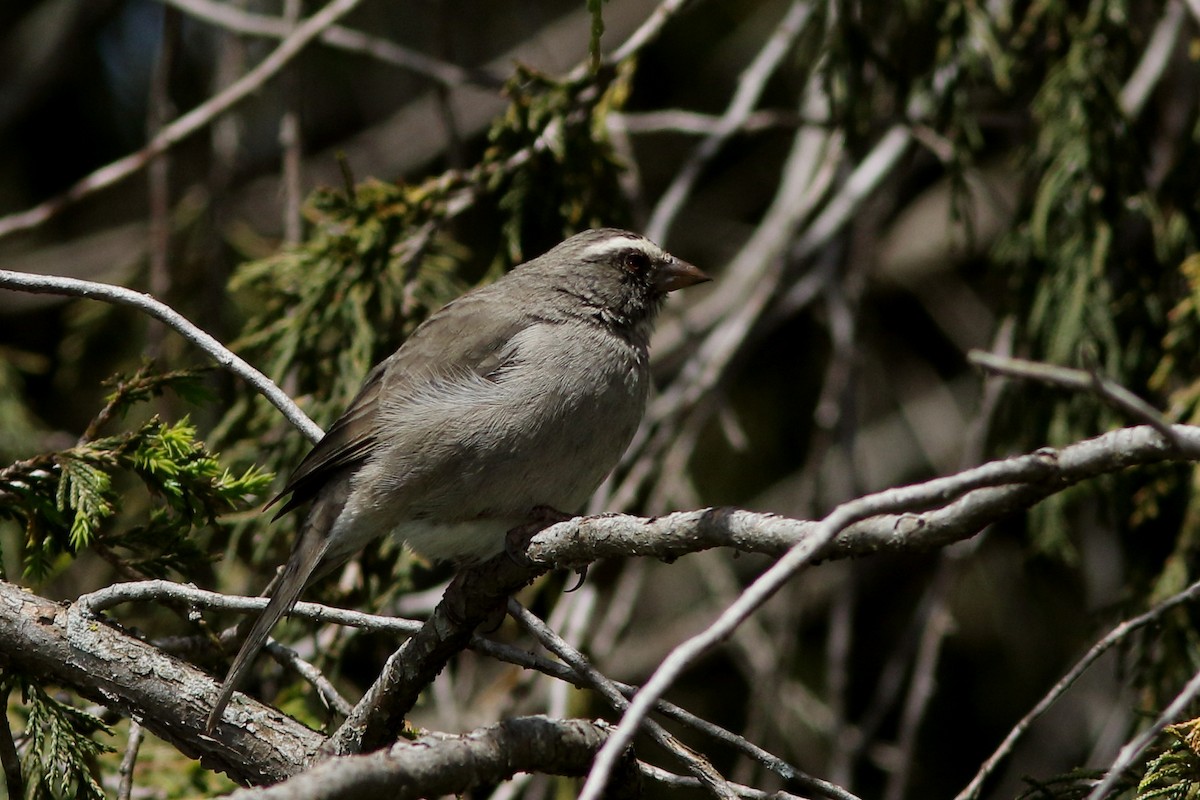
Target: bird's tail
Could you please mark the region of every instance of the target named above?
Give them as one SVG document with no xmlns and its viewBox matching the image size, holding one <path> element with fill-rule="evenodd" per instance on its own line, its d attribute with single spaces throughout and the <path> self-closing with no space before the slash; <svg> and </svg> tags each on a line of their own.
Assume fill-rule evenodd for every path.
<svg viewBox="0 0 1200 800">
<path fill-rule="evenodd" d="M 320 509 L 315 508 L 305 521 L 298 541 L 280 577 L 269 603 L 251 628 L 228 672 L 215 705 L 207 720 L 206 731 L 212 733 L 231 697 L 265 643 L 269 633 L 282 616 L 291 610 L 315 569 L 321 561 L 328 547 L 328 525 L 322 524 Z"/>
</svg>

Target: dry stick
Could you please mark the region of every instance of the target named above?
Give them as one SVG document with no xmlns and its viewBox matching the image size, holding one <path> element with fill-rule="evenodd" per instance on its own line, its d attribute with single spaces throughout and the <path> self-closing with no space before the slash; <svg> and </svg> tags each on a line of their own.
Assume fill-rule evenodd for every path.
<svg viewBox="0 0 1200 800">
<path fill-rule="evenodd" d="M 98 618 L 102 612 L 121 604 L 133 602 L 176 603 L 213 610 L 254 613 L 260 613 L 269 601 L 268 597 L 247 597 L 230 595 L 164 580 L 163 579 L 117 583 L 78 597 L 75 603 L 81 614 L 91 618 Z M 419 629 L 423 622 L 390 616 L 381 616 L 304 601 L 300 601 L 289 614 L 293 617 L 360 628 L 377 632 L 381 631 L 410 634 Z"/>
<path fill-rule="evenodd" d="M 455 576 L 428 621 L 394 652 L 375 681 L 345 721 L 321 748 L 321 756 L 326 757 L 370 751 L 392 742 L 406 715 L 416 703 L 422 690 L 432 681 L 454 655 L 469 645 L 474 629 L 503 610 L 508 597 L 551 568 L 549 564 L 518 564 L 504 553 L 477 566 L 464 569 Z"/>
<path fill-rule="evenodd" d="M 326 6 L 303 22 L 262 61 L 226 89 L 165 126 L 142 149 L 100 168 L 76 183 L 65 192 L 25 211 L 0 218 L 0 238 L 18 231 L 27 230 L 40 225 L 66 207 L 98 190 L 110 186 L 140 170 L 154 158 L 211 123 L 216 117 L 261 88 L 306 46 L 337 20 L 355 8 L 362 0 L 332 0 Z"/>
<path fill-rule="evenodd" d="M 325 45 L 374 58 L 384 63 L 410 71 L 447 87 L 469 84 L 490 88 L 501 88 L 504 83 L 503 79 L 484 70 L 463 68 L 388 40 L 334 24 L 320 34 L 319 39 Z M 295 28 L 293 24 L 277 17 L 253 13 L 229 4 L 205 0 L 161 0 L 167 5 L 173 6 L 193 17 L 235 34 L 280 39 L 284 38 Z"/>
<path fill-rule="evenodd" d="M 659 701 L 654 710 L 664 716 L 716 740 L 761 764 L 786 780 L 818 792 L 834 800 L 860 800 L 855 796 L 836 784 L 810 776 L 773 754 L 752 743 L 744 737 L 733 733 L 666 701 Z M 478 651 L 523 667 L 534 670 L 584 689 L 587 684 L 577 672 L 566 665 L 542 659 L 527 651 L 495 644 L 486 639 L 472 644 Z M 632 697 L 639 687 L 615 681 L 608 681 L 625 697 Z M 619 582 L 615 594 L 619 597 L 623 596 L 622 587 L 631 588 L 623 582 Z M 634 560 L 633 565 L 644 563 Z"/>
<path fill-rule="evenodd" d="M 622 713 L 630 703 L 604 675 L 594 668 L 582 654 L 514 599 L 510 597 L 507 604 L 508 614 L 522 627 L 552 652 L 559 656 L 587 685 L 602 696 L 614 710 Z M 725 800 L 734 800 L 737 796 L 726 780 L 707 759 L 693 752 L 655 722 L 647 720 L 646 731 L 654 741 L 681 761 L 709 793 Z"/>
<path fill-rule="evenodd" d="M 295 650 L 270 639 L 264 649 L 280 663 L 298 674 L 317 690 L 322 700 L 338 714 L 345 716 L 352 712 L 354 706 L 338 692 L 331 682 L 316 666 L 302 658 Z"/>
<path fill-rule="evenodd" d="M 674 440 L 668 420 L 694 405 L 720 377 L 762 310 L 777 293 L 782 272 L 782 259 L 796 227 L 811 213 L 832 184 L 833 171 L 820 168 L 824 162 L 840 162 L 841 137 L 805 128 L 795 134 L 773 202 L 749 239 L 725 270 L 731 280 L 701 312 L 709 321 L 701 320 L 699 327 L 708 327 L 708 333 L 684 366 L 682 373 L 648 408 L 645 421 L 622 460 L 630 464 L 624 479 L 611 490 L 605 504 L 609 508 L 626 508 L 657 469 L 658 459 Z M 813 77 L 802 102 L 807 106 L 823 102 L 820 83 Z"/>
<path fill-rule="evenodd" d="M 917 745 L 917 737 L 929 703 L 934 693 L 936 668 L 943 642 L 952 625 L 952 621 L 940 589 L 935 588 L 936 597 L 927 623 L 922 633 L 913 667 L 910 689 L 901 714 L 900 732 L 896 744 L 898 767 L 890 772 L 883 796 L 884 800 L 902 800 L 905 795 L 914 762 L 913 755 Z"/>
<path fill-rule="evenodd" d="M 1159 620 L 1169 611 L 1182 604 L 1200 600 L 1200 580 L 1140 615 L 1122 622 L 1091 647 L 1088 651 L 1012 729 L 994 753 L 986 760 L 970 783 L 956 796 L 955 800 L 974 800 L 979 797 L 984 784 L 1001 763 L 1010 755 L 1019 740 L 1039 717 L 1047 711 L 1088 668 L 1107 651 L 1136 631 Z"/>
<path fill-rule="evenodd" d="M 147 172 L 149 216 L 148 237 L 149 266 L 148 273 L 148 289 L 153 296 L 166 297 L 171 287 L 170 260 L 170 158 L 164 152 L 151 160 Z M 152 140 L 175 113 L 170 97 L 170 78 L 180 37 L 180 14 L 169 7 L 163 14 L 158 53 L 152 71 L 147 113 L 146 136 Z M 151 358 L 159 358 L 163 353 L 163 342 L 165 331 L 161 326 L 151 323 L 147 338 L 147 350 Z"/>
<path fill-rule="evenodd" d="M 146 294 L 119 286 L 58 276 L 35 275 L 0 269 L 0 287 L 35 293 L 58 294 L 98 300 L 137 309 L 163 322 L 212 357 L 217 363 L 240 377 L 269 401 L 312 442 L 319 441 L 324 432 L 276 384 L 213 337 L 167 305 Z"/>
<path fill-rule="evenodd" d="M 120 780 L 117 795 L 118 800 L 130 800 L 133 784 L 133 776 L 137 758 L 144 735 L 143 727 L 137 719 L 131 719 L 126 747 L 119 769 Z"/>
<path fill-rule="evenodd" d="M 732 633 L 737 626 L 815 558 L 847 526 L 866 517 L 909 510 L 948 500 L 974 489 L 1014 482 L 1034 482 L 1045 479 L 1055 472 L 1055 459 L 1048 453 L 1037 453 L 1001 462 L 988 464 L 919 485 L 886 490 L 842 504 L 820 522 L 811 538 L 796 545 L 749 586 L 708 628 L 674 648 L 635 697 L 617 729 L 601 750 L 580 795 L 580 800 L 599 800 L 608 776 L 652 706 L 687 667 Z"/>
<path fill-rule="evenodd" d="M 320 798 L 406 798 L 462 795 L 478 785 L 497 783 L 511 778 L 514 773 L 539 771 L 565 775 L 581 775 L 610 729 L 606 724 L 582 720 L 552 720 L 543 716 L 513 718 L 460 735 L 431 734 L 414 741 L 402 740 L 385 749 L 370 754 L 320 763 L 282 783 L 259 789 L 245 789 L 226 796 L 227 800 L 316 800 Z M 614 796 L 614 800 L 640 797 L 641 776 L 633 759 L 627 760 L 623 784 Z"/>
<path fill-rule="evenodd" d="M 1092 392 L 1126 415 L 1155 428 L 1167 442 L 1181 451 L 1186 444 L 1175 434 L 1170 424 L 1165 421 L 1159 411 L 1124 387 L 1094 371 L 1077 370 L 1045 363 L 999 355 L 974 350 L 967 354 L 970 362 L 994 374 L 1031 380 L 1072 390 Z"/>
<path fill-rule="evenodd" d="M 233 596 L 164 580 L 148 580 L 115 584 L 79 597 L 75 604 L 83 616 L 94 619 L 102 612 L 128 602 L 173 602 L 213 610 L 253 613 L 261 612 L 269 598 Z M 666 701 L 661 701 L 655 708 L 659 713 L 751 757 L 787 780 L 819 790 L 834 800 L 860 800 L 855 796 L 835 785 L 807 775 L 781 759 L 737 735 Z M 410 635 L 421 629 L 423 622 L 327 606 L 303 600 L 292 610 L 291 616 L 313 621 L 354 627 L 362 630 Z M 526 650 L 475 636 L 469 646 L 480 653 L 581 687 L 585 685 L 579 675 L 568 666 L 542 658 Z M 612 683 L 624 696 L 632 696 L 637 690 L 636 686 L 618 682 Z"/>
<path fill-rule="evenodd" d="M 619 47 L 602 60 L 606 66 L 613 66 L 637 53 L 657 37 L 666 24 L 688 4 L 689 0 L 663 0 L 637 30 Z M 576 77 L 589 67 L 586 60 L 572 72 L 572 76 Z"/>
<path fill-rule="evenodd" d="M 303 232 L 302 135 L 299 107 L 300 90 L 299 65 L 293 65 L 284 72 L 281 79 L 284 111 L 279 122 L 278 139 L 282 152 L 281 166 L 284 201 L 283 208 L 283 241 L 285 245 L 297 245 L 301 241 Z M 302 15 L 302 0 L 285 0 L 283 20 L 291 32 Z"/>
<path fill-rule="evenodd" d="M 693 777 L 678 775 L 651 764 L 639 761 L 637 765 L 643 776 L 660 784 L 674 789 L 687 788 L 702 788 L 699 780 Z M 771 792 L 735 783 L 731 781 L 730 785 L 739 797 L 748 800 L 803 800 L 787 792 L 779 791 Z"/>
<path fill-rule="evenodd" d="M 639 134 L 664 132 L 708 136 L 718 134 L 723 126 L 723 117 L 682 109 L 665 109 L 658 111 L 630 112 L 612 112 L 609 119 L 619 122 L 628 133 Z M 810 120 L 793 111 L 764 109 L 747 114 L 735 132 L 747 134 L 780 128 L 796 128 L 803 124 L 813 124 L 818 120 Z"/>
<path fill-rule="evenodd" d="M 662 195 L 646 225 L 645 233 L 649 238 L 664 244 L 671 225 L 691 193 L 702 171 L 741 126 L 757 104 L 769 79 L 775 72 L 806 25 L 814 6 L 807 0 L 794 0 L 790 7 L 750 64 L 739 76 L 736 89 L 715 130 L 698 144 L 689 157 L 675 174 L 671 183 Z"/>
<path fill-rule="evenodd" d="M 788 188 L 789 176 L 803 174 L 802 137 L 798 136 L 777 199 L 783 201 L 767 215 L 781 215 L 773 223 L 760 225 L 741 254 L 751 253 L 755 242 L 761 238 L 770 247 L 765 274 L 733 310 L 711 330 L 684 367 L 679 378 L 661 394 L 647 412 L 648 423 L 659 427 L 659 435 L 640 460 L 647 461 L 668 446 L 665 421 L 674 415 L 692 408 L 717 386 L 778 294 L 777 288 L 784 277 L 784 251 L 793 262 L 804 261 L 841 231 L 868 196 L 895 167 L 911 146 L 913 137 L 907 125 L 896 125 L 884 134 L 874 149 L 850 174 L 841 189 L 805 227 L 803 234 L 789 249 L 786 244 L 796 223 L 808 214 L 827 187 L 818 182 L 806 185 L 803 192 Z M 636 493 L 640 476 L 631 471 L 616 494 L 622 501 Z M 915 101 L 909 105 L 913 111 L 922 111 L 928 103 Z"/>
<path fill-rule="evenodd" d="M 1177 696 L 1155 719 L 1151 725 L 1122 747 L 1103 780 L 1089 794 L 1086 800 L 1105 800 L 1116 787 L 1117 783 L 1141 755 L 1154 741 L 1165 727 L 1182 716 L 1187 708 L 1200 693 L 1200 671 L 1197 671 Z"/>
<path fill-rule="evenodd" d="M 1135 119 L 1139 116 L 1147 100 L 1165 72 L 1170 61 L 1183 26 L 1184 10 L 1180 2 L 1170 2 L 1167 6 L 1145 47 L 1138 65 L 1119 93 L 1120 109 L 1128 119 Z M 1195 0 L 1189 0 L 1195 12 Z"/>
</svg>

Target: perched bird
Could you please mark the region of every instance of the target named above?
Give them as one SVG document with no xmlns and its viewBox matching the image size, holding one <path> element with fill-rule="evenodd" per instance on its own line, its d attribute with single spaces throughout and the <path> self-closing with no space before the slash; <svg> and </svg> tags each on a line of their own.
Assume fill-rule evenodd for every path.
<svg viewBox="0 0 1200 800">
<path fill-rule="evenodd" d="M 426 558 L 468 564 L 502 552 L 507 531 L 527 522 L 536 508 L 576 512 L 619 460 L 642 418 L 649 384 L 648 343 L 654 320 L 668 292 L 710 279 L 701 270 L 668 254 L 648 239 L 621 229 L 600 229 L 581 232 L 488 285 L 464 294 L 426 319 L 394 354 L 372 369 L 350 406 L 298 466 L 280 497 L 291 495 L 280 513 L 313 501 L 275 592 L 236 656 L 207 724 L 210 731 L 278 619 L 292 608 L 311 577 L 332 571 L 377 537 L 393 533 Z"/>
</svg>

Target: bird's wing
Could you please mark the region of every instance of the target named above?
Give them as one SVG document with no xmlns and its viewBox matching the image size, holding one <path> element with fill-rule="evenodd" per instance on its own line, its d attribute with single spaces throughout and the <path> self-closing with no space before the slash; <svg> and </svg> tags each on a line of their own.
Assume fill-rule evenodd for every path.
<svg viewBox="0 0 1200 800">
<path fill-rule="evenodd" d="M 381 398 L 408 393 L 424 384 L 449 375 L 473 374 L 488 377 L 497 371 L 511 354 L 507 345 L 521 330 L 542 320 L 524 310 L 502 302 L 485 289 L 463 296 L 445 306 L 421 325 L 397 351 L 370 372 L 359 392 L 342 415 L 293 472 L 286 487 L 272 503 L 290 493 L 291 497 L 279 511 L 281 515 L 311 499 L 329 479 L 343 470 L 364 462 L 373 452 L 386 432 L 380 430 L 377 421 Z"/>
</svg>

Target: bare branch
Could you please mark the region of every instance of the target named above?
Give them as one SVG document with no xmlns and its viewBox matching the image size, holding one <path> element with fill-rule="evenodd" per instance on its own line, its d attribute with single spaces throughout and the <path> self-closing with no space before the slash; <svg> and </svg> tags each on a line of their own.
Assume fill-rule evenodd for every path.
<svg viewBox="0 0 1200 800">
<path fill-rule="evenodd" d="M 1178 41 L 1183 26 L 1184 12 L 1182 3 L 1177 0 L 1168 3 L 1164 12 L 1142 52 L 1142 57 L 1134 71 L 1122 88 L 1119 97 L 1121 111 L 1131 119 L 1138 119 L 1147 100 L 1164 73 Z"/>
<path fill-rule="evenodd" d="M 1190 705 L 1200 694 L 1200 671 L 1197 671 L 1167 707 L 1143 730 L 1135 737 L 1123 746 L 1104 777 L 1087 796 L 1087 800 L 1104 800 L 1111 795 L 1119 781 L 1160 734 L 1166 726 L 1181 719 Z"/>
<path fill-rule="evenodd" d="M 217 739 L 204 735 L 205 709 L 210 708 L 220 688 L 213 679 L 193 667 L 167 655 L 151 645 L 101 623 L 78 605 L 64 606 L 0 580 L 0 666 L 74 689 L 81 695 L 141 721 L 146 729 L 182 752 L 242 781 L 268 782 L 281 780 L 312 759 L 321 741 L 321 736 L 281 713 L 265 708 L 252 728 L 221 724 Z"/>
<path fill-rule="evenodd" d="M 475 786 L 503 781 L 524 770 L 566 775 L 584 775 L 595 753 L 610 732 L 608 724 L 581 720 L 552 720 L 541 716 L 516 718 L 460 736 L 429 735 L 413 741 L 402 740 L 379 752 L 327 761 L 283 783 L 263 789 L 239 791 L 227 796 L 231 800 L 294 800 L 350 798 L 354 800 L 399 800 L 462 794 Z M 636 764 L 629 758 L 616 785 L 618 798 L 637 797 L 638 777 Z"/>
<path fill-rule="evenodd" d="M 803 30 L 812 14 L 813 6 L 806 0 L 793 0 L 785 15 L 750 64 L 738 78 L 738 85 L 715 130 L 700 143 L 676 173 L 672 181 L 661 197 L 645 227 L 645 234 L 653 240 L 664 242 L 675 218 L 682 208 L 704 168 L 742 125 L 757 103 L 769 79 L 790 50 L 793 43 Z"/>
<path fill-rule="evenodd" d="M 639 134 L 667 132 L 708 136 L 718 133 L 723 126 L 723 117 L 681 109 L 668 109 L 657 111 L 631 112 L 611 112 L 608 118 L 610 122 L 618 124 L 630 134 Z M 744 134 L 780 128 L 795 128 L 803 124 L 816 124 L 816 120 L 802 119 L 795 111 L 779 110 L 759 110 L 747 114 L 735 131 Z"/>
<path fill-rule="evenodd" d="M 144 730 L 141 724 L 137 719 L 132 719 L 129 725 L 129 730 L 125 752 L 119 768 L 120 781 L 117 794 L 118 800 L 130 800 L 133 786 L 133 777 L 137 758 L 144 735 Z"/>
<path fill-rule="evenodd" d="M 166 324 L 210 356 L 220 366 L 239 376 L 269 401 L 312 442 L 319 441 L 324 432 L 276 384 L 205 331 L 192 323 L 172 308 L 149 295 L 119 286 L 58 276 L 34 275 L 0 269 L 0 287 L 34 293 L 57 294 L 93 299 L 134 308 Z"/>
<path fill-rule="evenodd" d="M 382 62 L 414 73 L 446 86 L 472 84 L 488 88 L 500 88 L 504 79 L 484 69 L 466 69 L 388 40 L 340 25 L 333 25 L 320 33 L 318 38 L 323 44 L 349 52 L 372 57 Z M 215 2 L 211 0 L 162 0 L 165 4 L 173 6 L 194 17 L 236 34 L 282 39 L 292 31 L 293 25 L 283 19 L 247 11 L 231 4 Z"/>
<path fill-rule="evenodd" d="M 1184 590 L 1170 597 L 1139 616 L 1123 621 L 1092 646 L 1088 651 L 1013 728 L 993 754 L 986 760 L 970 783 L 956 796 L 956 800 L 974 800 L 979 797 L 984 784 L 997 768 L 1012 752 L 1016 744 L 1038 718 L 1042 716 L 1099 657 L 1136 631 L 1161 619 L 1166 613 L 1182 604 L 1193 602 L 1200 598 L 1200 580 Z"/>
<path fill-rule="evenodd" d="M 295 672 L 316 689 L 325 705 L 341 716 L 346 716 L 352 712 L 354 706 L 339 693 L 328 678 L 312 664 L 302 658 L 296 651 L 273 640 L 269 640 L 265 648 L 279 663 Z"/>
<path fill-rule="evenodd" d="M 554 632 L 552 628 L 523 607 L 514 598 L 509 598 L 507 605 L 508 614 L 523 628 L 571 667 L 587 686 L 601 695 L 616 712 L 624 712 L 629 703 L 612 682 L 592 666 L 582 654 Z M 651 738 L 681 762 L 711 795 L 726 800 L 734 800 L 738 795 L 708 760 L 688 748 L 654 721 L 648 719 L 645 730 Z"/>
<path fill-rule="evenodd" d="M 1172 445 L 1182 449 L 1183 443 L 1176 439 L 1173 429 L 1156 409 L 1124 387 L 1092 370 L 1087 371 L 1068 368 L 1055 365 L 987 353 L 975 350 L 968 354 L 969 361 L 991 373 L 1031 380 L 1076 391 L 1087 391 L 1095 394 L 1118 410 L 1136 420 L 1152 426 Z"/>
<path fill-rule="evenodd" d="M 0 218 L 0 239 L 15 232 L 34 228 L 80 199 L 129 177 L 176 144 L 207 126 L 217 117 L 262 87 L 324 30 L 357 6 L 361 0 L 332 0 L 326 6 L 303 22 L 264 59 L 226 89 L 162 128 L 142 149 L 100 168 L 76 183 L 65 192 L 25 211 Z"/>
<path fill-rule="evenodd" d="M 988 464 L 921 484 L 875 493 L 840 505 L 819 523 L 808 538 L 794 546 L 777 562 L 759 577 L 708 628 L 674 648 L 634 699 L 616 731 L 602 749 L 580 795 L 581 800 L 597 800 L 619 753 L 629 744 L 652 705 L 689 665 L 726 637 L 751 613 L 759 607 L 781 586 L 820 556 L 840 532 L 854 522 L 880 514 L 901 512 L 951 500 L 974 490 L 1010 483 L 1047 483 L 1064 476 L 1064 460 L 1069 447 L 1057 452 L 1048 448 L 1033 454 Z M 1175 425 L 1175 430 L 1193 459 L 1200 455 L 1200 428 Z M 1110 467 L 1128 466 L 1126 449 L 1122 447 L 1111 453 Z M 1136 432 L 1145 433 L 1154 429 L 1138 428 L 1119 431 L 1106 435 L 1113 444 Z M 1156 441 L 1153 448 L 1160 459 L 1169 453 L 1161 442 Z M 1083 447 L 1106 438 L 1098 437 L 1074 447 Z"/>
</svg>

